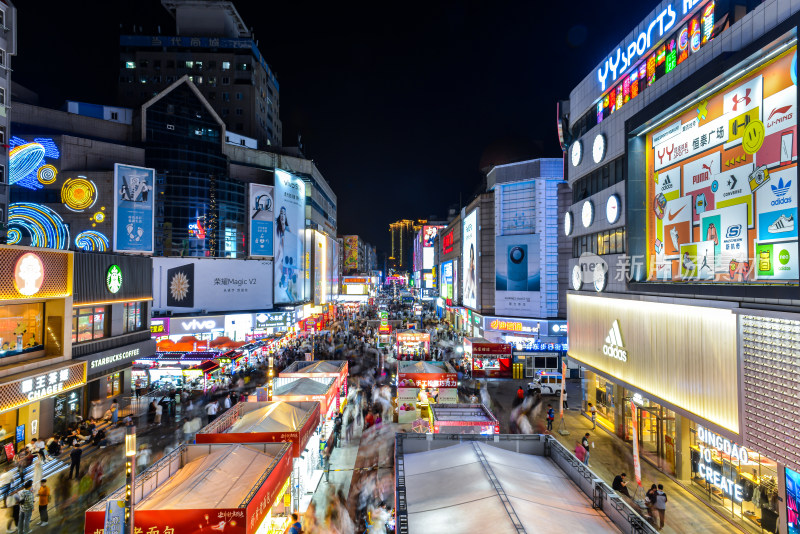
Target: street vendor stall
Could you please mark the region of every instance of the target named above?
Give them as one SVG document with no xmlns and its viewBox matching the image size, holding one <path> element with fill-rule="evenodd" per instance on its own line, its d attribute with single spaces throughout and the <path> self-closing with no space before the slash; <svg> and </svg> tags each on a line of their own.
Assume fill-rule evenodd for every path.
<svg viewBox="0 0 800 534">
<path fill-rule="evenodd" d="M 208 444 L 182 445 L 142 472 L 137 474 L 132 494 L 135 508 L 135 524 L 137 532 L 171 532 L 178 533 L 223 532 L 227 534 L 263 534 L 283 532 L 288 524 L 291 506 L 290 498 L 284 498 L 289 491 L 289 482 L 292 466 L 291 443 L 230 444 Z M 125 501 L 125 490 L 124 486 L 85 511 L 85 534 L 103 532 L 107 501 Z"/>
<path fill-rule="evenodd" d="M 406 362 L 402 361 L 398 363 L 397 386 L 397 396 L 396 403 L 399 423 L 408 423 L 421 418 L 428 418 L 428 405 L 434 402 L 454 403 L 458 402 L 457 387 L 458 383 L 457 372 L 448 362 Z"/>
<path fill-rule="evenodd" d="M 347 398 L 348 390 L 348 361 L 332 360 L 308 361 L 300 360 L 294 362 L 285 369 L 279 373 L 279 377 L 298 378 L 334 378 L 334 385 L 338 393 L 336 400 L 336 406 L 337 410 L 342 411 L 343 407 L 343 401 Z"/>
<path fill-rule="evenodd" d="M 336 403 L 337 389 L 334 384 L 335 378 L 305 378 L 283 377 L 278 376 L 273 381 L 273 395 L 272 400 L 293 401 L 315 401 L 320 403 L 320 416 L 321 440 L 326 441 L 333 428 L 332 420 L 336 412 Z"/>
<path fill-rule="evenodd" d="M 426 332 L 410 330 L 398 331 L 396 337 L 397 356 L 398 360 L 426 360 L 430 351 L 430 334 Z"/>
<path fill-rule="evenodd" d="M 482 378 L 512 378 L 512 346 L 508 344 L 489 342 L 486 338 L 477 337 L 463 338 L 463 362 L 467 368 L 471 370 L 472 376 Z"/>
<path fill-rule="evenodd" d="M 292 444 L 293 467 L 291 488 L 293 495 L 294 511 L 304 512 L 308 506 L 323 474 L 319 451 L 320 447 L 318 428 L 320 421 L 320 404 L 316 402 L 295 402 L 276 401 L 272 402 L 239 402 L 197 433 L 195 439 L 196 443 L 265 443 L 288 442 Z"/>
<path fill-rule="evenodd" d="M 465 434 L 499 434 L 499 422 L 489 410 L 482 404 L 437 404 L 431 406 L 429 421 L 434 433 Z"/>
</svg>

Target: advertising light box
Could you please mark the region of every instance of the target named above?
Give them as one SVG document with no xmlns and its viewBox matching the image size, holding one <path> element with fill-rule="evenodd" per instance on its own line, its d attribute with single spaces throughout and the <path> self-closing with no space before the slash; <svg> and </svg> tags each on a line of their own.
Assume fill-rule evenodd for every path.
<svg viewBox="0 0 800 534">
<path fill-rule="evenodd" d="M 648 133 L 646 141 L 647 195 L 648 281 L 690 283 L 796 283 L 800 277 L 798 270 L 797 183 L 797 124 L 795 72 L 796 47 L 792 47 L 768 64 L 752 71 L 682 114 L 665 121 L 666 125 Z"/>
<path fill-rule="evenodd" d="M 477 284 L 478 276 L 479 253 L 478 246 L 478 209 L 476 209 L 464 218 L 462 237 L 463 251 L 463 290 L 462 301 L 464 306 L 474 308 L 478 306 L 478 288 Z"/>
<path fill-rule="evenodd" d="M 275 215 L 274 242 L 275 282 L 275 303 L 292 303 L 304 300 L 305 263 L 304 259 L 305 205 L 305 182 L 282 170 L 275 170 L 274 202 Z"/>
<path fill-rule="evenodd" d="M 261 309 L 270 309 L 272 305 L 273 265 L 271 260 L 198 259 L 184 258 L 165 258 L 159 257 L 153 259 L 153 310 L 163 312 L 168 310 L 183 313 L 206 311 L 231 311 Z"/>
</svg>

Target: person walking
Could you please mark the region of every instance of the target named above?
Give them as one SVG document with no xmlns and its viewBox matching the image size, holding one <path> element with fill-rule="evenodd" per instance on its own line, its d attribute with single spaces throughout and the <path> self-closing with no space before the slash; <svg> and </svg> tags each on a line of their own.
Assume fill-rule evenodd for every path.
<svg viewBox="0 0 800 534">
<path fill-rule="evenodd" d="M 40 518 L 39 526 L 46 526 L 48 523 L 48 512 L 47 510 L 50 498 L 50 488 L 46 485 L 47 479 L 41 479 L 41 485 L 38 491 L 38 497 L 39 501 L 38 506 Z"/>
<path fill-rule="evenodd" d="M 587 432 L 582 439 L 581 444 L 586 451 L 584 458 L 584 464 L 588 466 L 588 463 L 590 455 L 590 451 L 589 451 L 591 444 L 590 437 L 590 433 Z"/>
<path fill-rule="evenodd" d="M 161 424 L 161 422 L 164 406 L 160 403 L 158 403 L 155 409 L 155 413 L 154 424 L 159 425 Z"/>
<path fill-rule="evenodd" d="M 563 395 L 563 408 L 564 410 L 568 410 L 568 403 L 567 398 L 568 400 L 568 394 L 566 390 L 564 390 Z"/>
<path fill-rule="evenodd" d="M 666 493 L 663 490 L 663 484 L 658 484 L 658 488 L 655 494 L 655 500 L 653 506 L 654 511 L 658 520 L 658 530 L 662 530 L 664 526 L 665 520 L 665 511 L 668 500 Z"/>
<path fill-rule="evenodd" d="M 552 431 L 555 414 L 552 405 L 548 404 L 547 417 L 546 415 L 547 421 L 547 429 L 548 431 Z"/>
<path fill-rule="evenodd" d="M 592 430 L 596 430 L 596 415 L 597 411 L 595 406 L 591 403 L 588 403 L 588 410 L 590 413 L 592 424 L 593 425 Z"/>
<path fill-rule="evenodd" d="M 216 418 L 218 409 L 216 401 L 210 401 L 206 407 L 206 411 L 209 419 L 209 425 Z"/>
<path fill-rule="evenodd" d="M 11 486 L 13 479 L 13 471 L 10 469 L 4 471 L 0 476 L 0 493 L 2 494 L 3 502 L 3 506 L 7 508 L 7 499 Z"/>
<path fill-rule="evenodd" d="M 15 532 L 19 524 L 20 514 L 20 492 L 16 492 L 8 498 L 11 505 L 12 510 L 7 522 L 7 531 L 11 533 Z M 14 529 L 11 528 L 13 522 Z"/>
<path fill-rule="evenodd" d="M 70 479 L 73 478 L 73 472 L 76 479 L 79 478 L 80 465 L 81 457 L 83 450 L 79 447 L 75 447 L 70 453 L 70 460 L 71 460 L 69 476 L 66 478 Z"/>
<path fill-rule="evenodd" d="M 24 489 L 19 492 L 20 507 L 19 526 L 19 534 L 28 534 L 32 515 L 35 503 L 35 498 L 31 489 L 33 485 L 33 481 L 29 480 L 24 483 Z"/>
<path fill-rule="evenodd" d="M 117 426 L 119 415 L 119 404 L 117 400 L 118 399 L 114 399 L 111 405 L 111 417 L 113 426 Z"/>
</svg>

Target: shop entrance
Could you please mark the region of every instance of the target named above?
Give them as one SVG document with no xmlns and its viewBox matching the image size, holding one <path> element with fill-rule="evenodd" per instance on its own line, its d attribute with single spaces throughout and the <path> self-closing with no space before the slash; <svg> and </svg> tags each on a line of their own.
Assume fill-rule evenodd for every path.
<svg viewBox="0 0 800 534">
<path fill-rule="evenodd" d="M 637 419 L 639 434 L 640 451 L 642 456 L 646 458 L 661 470 L 671 475 L 675 476 L 675 462 L 676 418 L 674 412 L 635 394 L 633 400 L 637 407 Z M 630 404 L 626 402 L 625 410 L 629 437 L 632 430 Z"/>
</svg>

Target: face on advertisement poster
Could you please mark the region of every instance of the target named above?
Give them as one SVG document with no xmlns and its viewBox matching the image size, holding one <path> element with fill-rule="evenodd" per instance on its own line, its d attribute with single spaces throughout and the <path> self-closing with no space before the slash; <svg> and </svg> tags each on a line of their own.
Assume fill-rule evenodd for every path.
<svg viewBox="0 0 800 534">
<path fill-rule="evenodd" d="M 304 271 L 303 264 L 305 217 L 305 185 L 303 181 L 284 171 L 275 170 L 275 209 L 277 214 L 275 221 L 275 303 L 282 303 L 296 302 L 303 299 L 304 287 Z"/>
<path fill-rule="evenodd" d="M 464 289 L 463 298 L 463 305 L 475 308 L 477 305 L 477 219 L 478 210 L 474 209 L 464 220 L 463 235 L 463 262 L 463 285 Z"/>
<path fill-rule="evenodd" d="M 646 141 L 647 194 L 648 280 L 685 283 L 749 283 L 757 280 L 787 283 L 798 279 L 795 255 L 798 240 L 797 197 L 796 47 L 792 47 L 769 63 L 749 72 L 733 83 L 704 100 L 701 112 L 693 108 L 666 121 L 670 125 L 648 133 Z"/>
<path fill-rule="evenodd" d="M 114 181 L 114 250 L 118 251 L 140 253 L 153 253 L 154 216 L 153 218 L 155 169 L 143 168 L 120 164 L 115 164 Z"/>
<path fill-rule="evenodd" d="M 250 225 L 250 256 L 271 257 L 273 253 L 273 219 L 274 215 L 273 204 L 273 186 L 250 184 L 249 201 Z"/>
</svg>

